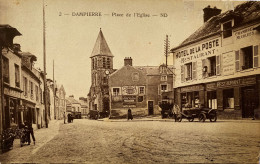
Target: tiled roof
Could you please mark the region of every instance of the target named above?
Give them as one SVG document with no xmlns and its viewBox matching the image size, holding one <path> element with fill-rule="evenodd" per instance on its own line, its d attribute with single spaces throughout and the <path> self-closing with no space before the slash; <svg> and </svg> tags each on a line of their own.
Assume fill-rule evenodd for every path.
<svg viewBox="0 0 260 164">
<path fill-rule="evenodd" d="M 177 49 L 193 43 L 203 39 L 217 34 L 221 32 L 221 28 L 220 23 L 224 19 L 230 16 L 235 16 L 239 18 L 237 22 L 233 28 L 238 27 L 243 25 L 249 23 L 260 20 L 260 1 L 249 1 L 244 3 L 243 3 L 235 7 L 234 11 L 230 10 L 224 13 L 218 15 L 211 18 L 206 22 L 197 30 L 180 44 L 180 45 L 172 49 L 171 51 L 173 51 Z"/>
<path fill-rule="evenodd" d="M 66 102 L 69 102 L 69 104 L 80 104 L 77 100 L 71 97 L 67 97 L 69 98 L 66 98 Z"/>
<path fill-rule="evenodd" d="M 113 57 L 113 56 L 109 48 L 107 43 L 101 30 L 101 28 L 97 39 L 93 50 L 91 56 L 91 57 L 100 55 L 105 56 L 109 56 Z"/>
</svg>

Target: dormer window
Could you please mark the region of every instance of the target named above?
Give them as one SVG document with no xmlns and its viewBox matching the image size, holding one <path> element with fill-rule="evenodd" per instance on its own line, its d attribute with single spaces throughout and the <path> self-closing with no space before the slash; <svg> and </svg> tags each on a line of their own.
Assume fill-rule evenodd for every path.
<svg viewBox="0 0 260 164">
<path fill-rule="evenodd" d="M 229 21 L 223 24 L 223 38 L 227 38 L 232 36 L 232 21 Z"/>
</svg>

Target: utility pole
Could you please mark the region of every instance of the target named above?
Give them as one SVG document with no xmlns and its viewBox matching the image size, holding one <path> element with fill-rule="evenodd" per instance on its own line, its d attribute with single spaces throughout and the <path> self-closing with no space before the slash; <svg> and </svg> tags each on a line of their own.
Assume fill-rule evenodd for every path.
<svg viewBox="0 0 260 164">
<path fill-rule="evenodd" d="M 48 105 L 47 100 L 47 90 L 46 75 L 46 47 L 45 32 L 45 5 L 44 0 L 43 1 L 43 50 L 44 66 L 44 94 L 45 100 L 44 98 L 45 112 L 45 120 L 46 128 L 48 128 L 48 108 L 47 103 Z"/>
<path fill-rule="evenodd" d="M 168 65 L 168 55 L 169 57 L 168 53 L 169 55 L 169 50 L 170 44 L 168 39 L 168 35 L 166 35 L 166 38 L 164 46 L 165 48 L 164 54 L 166 58 L 166 69 Z"/>
<path fill-rule="evenodd" d="M 0 82 L 0 134 L 2 134 L 3 130 L 3 116 L 4 118 L 3 113 L 4 115 L 3 108 L 3 99 L 4 95 L 3 86 L 3 69 L 2 71 L 3 66 L 1 65 L 3 65 L 2 60 L 2 51 L 3 47 L 2 38 L 0 38 L 0 79 L 1 77 Z M 2 146 L 2 142 L 0 140 L 0 147 Z"/>
<path fill-rule="evenodd" d="M 56 108 L 55 99 L 56 95 L 55 86 L 55 80 L 54 76 L 55 78 L 54 73 L 54 59 L 53 62 L 53 91 L 54 105 L 54 118 L 57 119 L 56 112 Z"/>
</svg>

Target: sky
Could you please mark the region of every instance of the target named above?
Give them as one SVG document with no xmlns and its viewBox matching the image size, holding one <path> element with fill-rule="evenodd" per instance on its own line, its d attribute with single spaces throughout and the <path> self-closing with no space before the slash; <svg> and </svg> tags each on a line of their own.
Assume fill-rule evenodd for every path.
<svg viewBox="0 0 260 164">
<path fill-rule="evenodd" d="M 134 66 L 158 66 L 165 62 L 164 49 L 164 41 L 167 35 L 169 36 L 170 46 L 172 48 L 177 46 L 203 24 L 203 9 L 209 5 L 212 7 L 216 6 L 224 12 L 232 9 L 243 1 L 203 1 L 161 0 L 95 0 L 44 0 L 45 8 L 46 32 L 46 55 L 47 77 L 52 79 L 53 75 L 53 60 L 54 62 L 54 71 L 55 79 L 59 85 L 63 85 L 66 92 L 66 96 L 73 95 L 77 98 L 80 97 L 87 97 L 91 83 L 91 66 L 90 57 L 96 41 L 100 28 L 101 28 L 113 56 L 114 69 L 120 69 L 123 65 L 123 61 L 125 57 L 132 57 Z M 0 0 L 0 24 L 8 24 L 17 29 L 23 35 L 15 37 L 14 43 L 20 43 L 22 52 L 29 52 L 33 54 L 37 57 L 37 61 L 34 66 L 43 70 L 43 0 Z M 72 16 L 80 12 L 97 12 L 103 16 Z M 168 64 L 172 66 L 172 57 L 168 57 Z M 122 14 L 124 16 L 113 16 Z M 144 17 L 137 17 L 138 14 Z M 166 17 L 159 16 L 162 14 Z"/>
</svg>

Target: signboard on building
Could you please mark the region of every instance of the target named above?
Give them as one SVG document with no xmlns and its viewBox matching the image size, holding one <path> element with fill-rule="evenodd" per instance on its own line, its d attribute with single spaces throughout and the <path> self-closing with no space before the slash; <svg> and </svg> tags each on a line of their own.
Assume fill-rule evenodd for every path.
<svg viewBox="0 0 260 164">
<path fill-rule="evenodd" d="M 254 26 L 250 27 L 240 30 L 236 32 L 235 31 L 235 36 L 236 40 L 238 40 L 246 38 L 255 34 L 254 31 L 254 27 L 252 27 Z"/>
<path fill-rule="evenodd" d="M 218 53 L 218 48 L 220 45 L 220 40 L 221 39 L 217 38 L 197 45 L 180 51 L 176 53 L 176 57 L 177 59 L 180 58 L 180 62 L 183 63 L 191 62 L 199 58 L 203 58 L 205 56 L 216 55 L 217 51 Z"/>
<path fill-rule="evenodd" d="M 137 95 L 138 93 L 138 91 L 137 86 L 123 86 L 122 89 L 122 95 Z"/>
<path fill-rule="evenodd" d="M 181 92 L 188 92 L 199 91 L 204 89 L 203 85 L 196 85 L 194 86 L 190 86 L 182 88 L 181 87 Z"/>
<path fill-rule="evenodd" d="M 136 96 L 124 96 L 122 97 L 123 101 L 123 105 L 135 105 L 136 103 Z"/>
<path fill-rule="evenodd" d="M 223 72 L 222 71 L 223 75 L 229 75 L 234 74 L 235 70 L 235 63 L 234 59 L 235 59 L 234 55 L 235 55 L 234 51 L 229 51 L 231 52 L 223 53 L 222 56 L 222 60 L 223 58 L 222 62 Z"/>
</svg>

